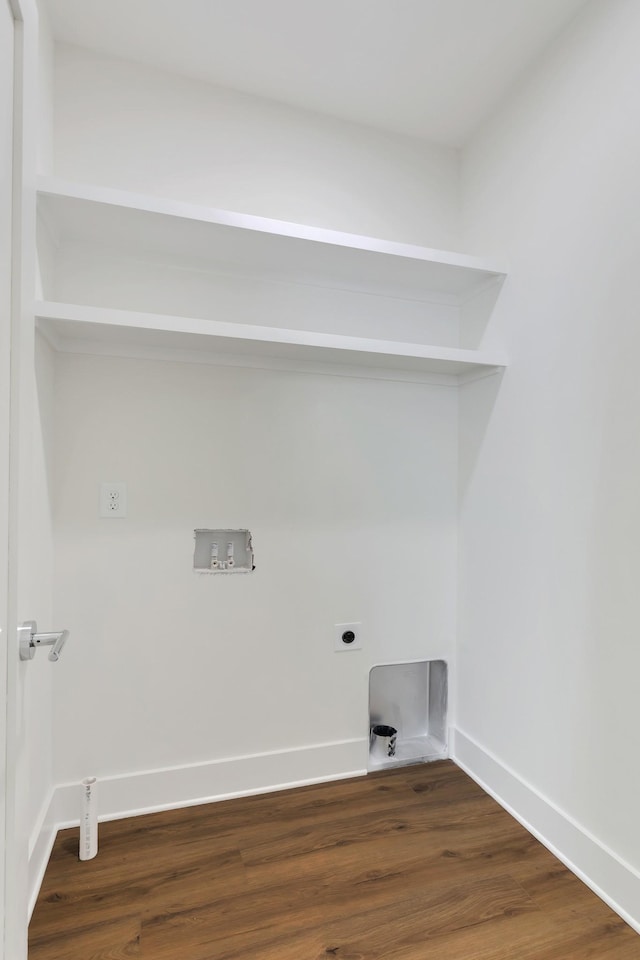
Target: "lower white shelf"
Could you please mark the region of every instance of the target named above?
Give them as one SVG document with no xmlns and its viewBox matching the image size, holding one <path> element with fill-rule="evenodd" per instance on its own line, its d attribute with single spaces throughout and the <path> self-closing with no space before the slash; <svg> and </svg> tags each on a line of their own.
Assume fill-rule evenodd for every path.
<svg viewBox="0 0 640 960">
<path fill-rule="evenodd" d="M 433 736 L 425 735 L 397 741 L 395 756 L 386 758 L 381 760 L 370 755 L 368 770 L 372 771 L 386 769 L 398 766 L 407 765 L 422 761 L 427 762 L 447 758 L 446 746 Z"/>
<path fill-rule="evenodd" d="M 88 352 L 92 350 L 119 355 L 139 355 L 144 348 L 168 353 L 188 352 L 226 358 L 228 362 L 241 362 L 252 357 L 303 364 L 315 363 L 335 365 L 336 369 L 344 366 L 434 374 L 457 378 L 494 372 L 506 366 L 505 357 L 483 351 L 400 342 L 246 324 L 172 316 L 39 300 L 34 307 L 39 326 L 57 350 L 72 352 Z"/>
</svg>

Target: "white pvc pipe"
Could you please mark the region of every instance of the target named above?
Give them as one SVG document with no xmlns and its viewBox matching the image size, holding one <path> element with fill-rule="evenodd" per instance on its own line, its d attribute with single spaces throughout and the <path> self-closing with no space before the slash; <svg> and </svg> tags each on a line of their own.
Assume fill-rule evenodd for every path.
<svg viewBox="0 0 640 960">
<path fill-rule="evenodd" d="M 97 803 L 97 781 L 95 776 L 82 780 L 82 807 L 80 825 L 79 859 L 83 861 L 92 859 L 96 856 L 98 848 Z"/>
</svg>

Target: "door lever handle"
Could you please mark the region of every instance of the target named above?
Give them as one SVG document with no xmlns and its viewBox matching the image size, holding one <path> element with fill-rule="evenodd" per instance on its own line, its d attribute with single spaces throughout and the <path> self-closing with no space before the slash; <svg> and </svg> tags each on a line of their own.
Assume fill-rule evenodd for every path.
<svg viewBox="0 0 640 960">
<path fill-rule="evenodd" d="M 33 621 L 26 621 L 18 628 L 20 660 L 25 661 L 33 659 L 38 648 L 42 646 L 52 646 L 48 660 L 55 662 L 58 661 L 63 647 L 70 632 L 66 630 L 44 633 L 38 633 L 37 623 Z"/>
</svg>

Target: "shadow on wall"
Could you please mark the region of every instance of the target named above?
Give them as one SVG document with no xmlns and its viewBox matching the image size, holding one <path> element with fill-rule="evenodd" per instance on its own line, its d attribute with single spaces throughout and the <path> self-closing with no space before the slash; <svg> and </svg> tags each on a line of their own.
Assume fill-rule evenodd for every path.
<svg viewBox="0 0 640 960">
<path fill-rule="evenodd" d="M 461 385 L 459 396 L 459 466 L 458 483 L 459 503 L 463 500 L 472 477 L 481 451 L 503 379 L 507 371 L 502 370 L 485 378 Z"/>
<path fill-rule="evenodd" d="M 504 277 L 495 277 L 484 284 L 468 299 L 461 304 L 460 319 L 460 347 L 468 349 L 490 349 L 494 346 L 500 346 L 493 340 L 498 336 L 492 323 L 499 297 L 504 285 Z"/>
</svg>

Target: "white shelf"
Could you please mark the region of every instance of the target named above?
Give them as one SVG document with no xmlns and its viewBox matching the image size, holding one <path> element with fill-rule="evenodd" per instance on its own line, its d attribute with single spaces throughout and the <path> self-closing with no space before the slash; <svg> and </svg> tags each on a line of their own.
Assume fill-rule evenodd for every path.
<svg viewBox="0 0 640 960">
<path fill-rule="evenodd" d="M 39 211 L 57 242 L 104 245 L 134 254 L 164 258 L 173 263 L 225 267 L 263 277 L 364 291 L 381 295 L 425 300 L 437 295 L 462 303 L 489 282 L 502 280 L 506 273 L 504 265 L 460 254 L 215 209 L 112 189 L 41 178 L 39 182 Z"/>
<path fill-rule="evenodd" d="M 466 379 L 502 368 L 506 360 L 497 353 L 440 345 L 457 341 L 459 320 L 469 301 L 484 303 L 506 274 L 503 266 L 465 255 L 241 214 L 107 188 L 43 179 L 39 180 L 38 209 L 46 262 L 55 266 L 46 275 L 66 280 L 55 300 L 43 300 L 35 305 L 39 324 L 57 349 L 131 356 L 148 355 L 234 364 L 292 365 L 305 370 L 327 368 L 345 374 L 366 368 L 378 377 Z M 187 317 L 163 314 L 164 294 Z M 266 323 L 242 322 L 257 316 Z M 279 325 L 282 304 L 288 311 Z"/>
<path fill-rule="evenodd" d="M 35 313 L 40 327 L 58 350 L 69 351 L 89 348 L 92 344 L 103 352 L 150 348 L 198 352 L 230 358 L 257 357 L 303 362 L 315 362 L 392 370 L 412 371 L 458 377 L 467 374 L 492 372 L 506 365 L 503 356 L 478 351 L 313 332 L 129 311 L 45 301 L 35 303 Z"/>
</svg>

